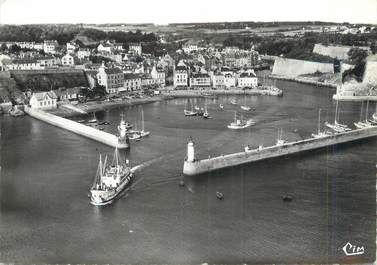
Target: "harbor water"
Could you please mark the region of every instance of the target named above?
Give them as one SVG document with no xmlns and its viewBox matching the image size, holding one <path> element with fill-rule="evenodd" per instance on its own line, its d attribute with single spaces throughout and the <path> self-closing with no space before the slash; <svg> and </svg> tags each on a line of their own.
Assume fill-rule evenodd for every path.
<svg viewBox="0 0 377 265">
<path fill-rule="evenodd" d="M 145 129 L 152 134 L 141 141 L 131 141 L 131 148 L 121 154 L 135 165 L 143 164 L 130 188 L 114 203 L 105 207 L 96 207 L 89 203 L 88 192 L 97 169 L 99 154 L 112 156 L 113 151 L 110 147 L 42 122 L 27 116 L 15 118 L 1 116 L 0 262 L 41 263 L 182 263 L 188 264 L 207 263 L 288 263 L 363 262 L 375 260 L 376 138 L 226 169 L 191 177 L 182 177 L 183 161 L 186 155 L 187 139 L 192 135 L 196 146 L 196 157 L 201 158 L 242 151 L 246 143 L 252 147 L 274 145 L 279 128 L 283 128 L 283 138 L 289 141 L 307 138 L 317 130 L 318 108 L 322 109 L 322 121 L 334 121 L 335 105 L 331 98 L 335 90 L 278 80 L 276 85 L 284 90 L 284 97 L 264 96 L 222 96 L 215 99 L 207 99 L 208 110 L 213 119 L 206 120 L 201 117 L 185 117 L 183 111 L 188 99 L 175 99 L 143 105 Z M 105 131 L 115 133 L 121 114 L 139 130 L 141 126 L 141 105 L 97 112 L 96 116 L 99 121 L 109 121 L 110 125 L 101 125 Z M 227 125 L 234 120 L 234 111 L 241 112 L 240 105 L 246 104 L 256 109 L 242 115 L 255 120 L 255 125 L 240 131 L 228 130 Z M 345 102 L 340 104 L 340 122 L 348 124 L 360 118 L 360 102 Z M 346 256 L 342 249 L 347 242 L 365 247 L 365 254 L 357 256 Z M 205 99 L 192 99 L 193 105 L 204 107 Z M 91 119 L 93 114 L 71 118 L 76 120 Z M 281 199 L 288 194 L 294 199 L 289 203 Z M 369 114 L 375 112 L 375 104 L 370 103 Z M 224 194 L 223 200 L 217 199 L 216 192 Z M 232 99 L 237 99 L 238 105 L 229 104 Z M 219 109 L 219 104 L 224 104 L 224 110 Z M 185 187 L 179 185 L 182 179 Z"/>
</svg>

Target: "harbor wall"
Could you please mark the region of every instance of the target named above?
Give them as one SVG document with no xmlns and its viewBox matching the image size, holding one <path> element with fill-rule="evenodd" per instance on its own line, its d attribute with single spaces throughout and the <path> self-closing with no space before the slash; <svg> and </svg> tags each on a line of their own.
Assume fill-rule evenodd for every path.
<svg viewBox="0 0 377 265">
<path fill-rule="evenodd" d="M 40 120 L 63 129 L 70 131 L 88 138 L 102 143 L 108 145 L 112 147 L 116 147 L 120 149 L 128 148 L 130 146 L 127 144 L 118 144 L 118 137 L 112 134 L 98 130 L 94 128 L 81 124 L 77 122 L 54 115 L 40 110 L 29 108 L 31 107 L 25 107 L 25 112 L 32 117 Z"/>
<path fill-rule="evenodd" d="M 255 88 L 255 89 L 246 90 L 240 89 L 232 89 L 228 90 L 220 89 L 212 90 L 214 89 L 198 90 L 176 90 L 162 91 L 163 95 L 167 96 L 180 97 L 200 97 L 204 96 L 203 93 L 209 93 L 213 95 L 276 95 L 276 92 L 274 92 L 268 89 L 259 89 Z"/>
<path fill-rule="evenodd" d="M 284 58 L 276 58 L 274 64 L 272 72 L 273 75 L 288 77 L 295 77 L 306 74 L 311 74 L 316 72 L 327 73 L 334 73 L 334 68 L 332 63 L 324 63 L 301 60 Z"/>
<path fill-rule="evenodd" d="M 200 160 L 196 160 L 193 162 L 184 161 L 183 173 L 187 175 L 195 175 L 223 168 L 230 167 L 261 160 L 278 157 L 291 154 L 325 147 L 329 146 L 358 140 L 370 137 L 377 136 L 377 127 L 372 127 L 372 128 L 352 130 L 351 132 L 340 133 L 333 136 L 318 139 L 312 138 L 289 143 L 279 146 L 273 146 L 267 147 L 261 150 L 252 150 L 226 155 Z"/>
</svg>

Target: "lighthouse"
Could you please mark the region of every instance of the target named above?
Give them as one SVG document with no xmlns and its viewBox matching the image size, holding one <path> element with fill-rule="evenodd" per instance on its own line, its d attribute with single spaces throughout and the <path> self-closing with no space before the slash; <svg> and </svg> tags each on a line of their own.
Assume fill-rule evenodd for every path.
<svg viewBox="0 0 377 265">
<path fill-rule="evenodd" d="M 195 160 L 194 147 L 194 143 L 191 137 L 190 138 L 187 145 L 187 162 L 194 162 Z"/>
</svg>

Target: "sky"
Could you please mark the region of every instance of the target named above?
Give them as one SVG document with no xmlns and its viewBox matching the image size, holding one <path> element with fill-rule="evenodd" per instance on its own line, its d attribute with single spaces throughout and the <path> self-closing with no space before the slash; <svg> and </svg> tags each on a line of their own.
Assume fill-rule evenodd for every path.
<svg viewBox="0 0 377 265">
<path fill-rule="evenodd" d="M 150 23 L 161 24 L 191 22 L 254 21 L 323 21 L 377 24 L 377 0 L 227 0 L 144 0 L 14 0 L 0 0 L 1 6 L 1 23 L 8 24 L 69 23 Z"/>
</svg>

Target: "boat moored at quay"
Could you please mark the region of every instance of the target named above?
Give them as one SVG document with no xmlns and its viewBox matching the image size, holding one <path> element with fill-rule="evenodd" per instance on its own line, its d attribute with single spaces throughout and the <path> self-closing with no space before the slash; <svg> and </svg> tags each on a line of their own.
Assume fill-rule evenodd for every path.
<svg viewBox="0 0 377 265">
<path fill-rule="evenodd" d="M 196 175 L 224 168 L 230 167 L 261 160 L 283 156 L 306 151 L 312 150 L 334 145 L 355 141 L 371 137 L 377 136 L 377 125 L 364 128 L 341 132 L 336 132 L 331 134 L 327 134 L 320 137 L 316 137 L 290 142 L 286 142 L 266 147 L 260 146 L 257 148 L 253 149 L 249 147 L 245 148 L 243 152 L 241 152 L 200 160 L 195 158 L 195 150 L 194 143 L 192 139 L 189 140 L 187 146 L 187 157 L 184 162 L 183 169 L 183 173 L 186 175 Z"/>
</svg>

